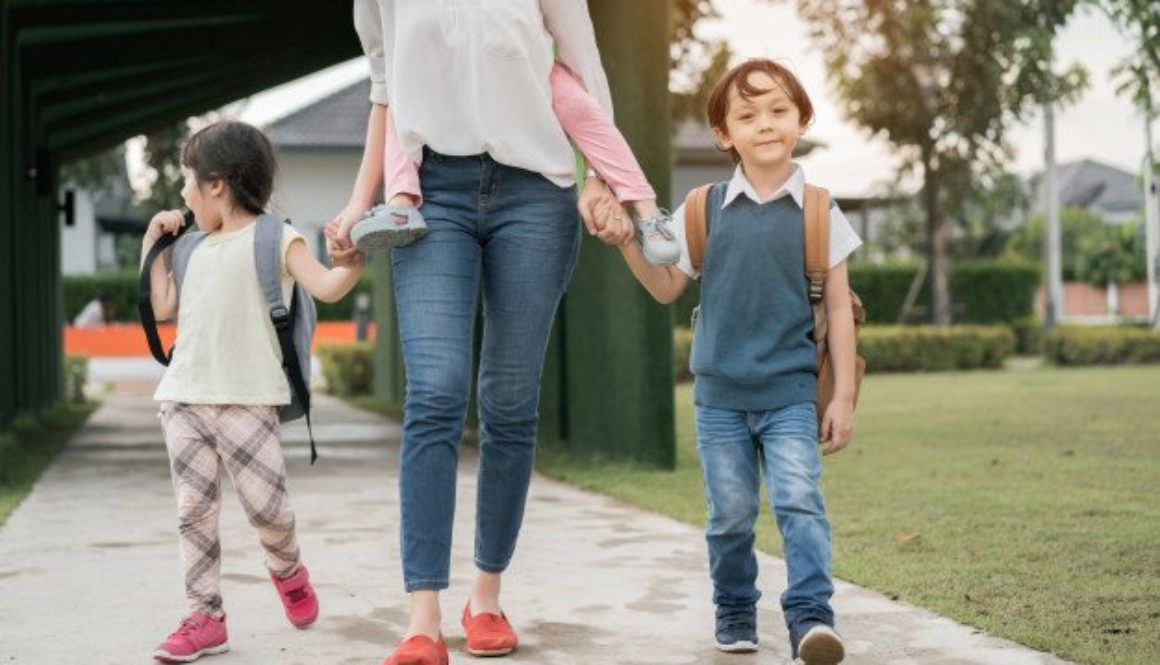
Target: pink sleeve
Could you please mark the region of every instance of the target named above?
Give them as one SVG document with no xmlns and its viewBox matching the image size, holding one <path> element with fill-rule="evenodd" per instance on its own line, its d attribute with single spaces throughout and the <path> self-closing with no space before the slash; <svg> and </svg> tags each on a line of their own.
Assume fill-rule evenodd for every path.
<svg viewBox="0 0 1160 665">
<path fill-rule="evenodd" d="M 386 125 L 386 144 L 384 170 L 385 175 L 384 192 L 384 201 L 390 201 L 396 194 L 408 194 L 415 197 L 417 206 L 422 205 L 422 197 L 417 165 L 407 156 L 403 150 L 390 107 L 388 107 Z"/>
<path fill-rule="evenodd" d="M 601 105 L 584 88 L 576 77 L 562 64 L 558 63 L 553 67 L 550 77 L 553 109 L 564 131 L 575 143 L 589 164 L 608 184 L 620 202 L 655 200 L 656 194 L 647 181 L 640 166 L 623 136 L 611 121 Z"/>
</svg>

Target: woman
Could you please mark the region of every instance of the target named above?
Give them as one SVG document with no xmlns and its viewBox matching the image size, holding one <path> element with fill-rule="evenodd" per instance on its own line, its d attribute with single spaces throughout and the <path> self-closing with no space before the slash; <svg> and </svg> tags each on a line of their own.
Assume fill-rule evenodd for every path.
<svg viewBox="0 0 1160 665">
<path fill-rule="evenodd" d="M 610 97 L 584 0 L 552 0 L 397 2 L 390 0 L 355 0 L 355 25 L 371 67 L 373 101 L 363 159 L 349 203 L 330 226 L 328 249 L 339 259 L 353 251 L 348 232 L 372 204 L 383 181 L 387 122 L 392 122 L 408 158 L 421 163 L 421 214 L 429 230 L 421 241 L 392 250 L 393 274 L 407 380 L 400 475 L 402 555 L 405 587 L 410 596 L 410 623 L 403 641 L 384 665 L 447 664 L 438 593 L 448 585 L 458 449 L 470 393 L 471 349 L 478 293 L 483 297 L 484 329 L 478 381 L 481 455 L 478 484 L 475 547 L 476 578 L 462 617 L 470 654 L 505 655 L 519 642 L 499 603 L 501 577 L 510 562 L 520 527 L 532 468 L 541 373 L 552 319 L 575 265 L 581 239 L 576 210 L 573 151 L 552 110 L 549 75 L 557 55 L 612 117 Z M 591 178 L 581 199 L 586 220 L 589 232 L 614 245 L 632 238 L 632 227 L 603 185 Z"/>
</svg>

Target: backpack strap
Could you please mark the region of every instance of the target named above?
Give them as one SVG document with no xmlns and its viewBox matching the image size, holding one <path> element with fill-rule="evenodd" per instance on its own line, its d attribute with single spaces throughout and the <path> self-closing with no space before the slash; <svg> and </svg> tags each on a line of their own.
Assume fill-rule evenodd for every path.
<svg viewBox="0 0 1160 665">
<path fill-rule="evenodd" d="M 167 233 L 162 234 L 153 245 L 143 261 L 138 284 L 138 310 L 141 323 L 152 355 L 162 365 L 168 366 L 172 359 L 174 348 L 166 352 L 159 336 L 151 298 L 152 285 L 151 272 L 154 262 L 172 246 L 173 250 L 169 258 L 170 270 L 174 272 L 175 286 L 180 292 L 181 280 L 190 255 L 194 247 L 205 237 L 201 232 L 185 232 L 194 225 L 193 214 L 187 211 L 180 231 L 175 235 Z"/>
<path fill-rule="evenodd" d="M 829 271 L 830 215 L 830 197 L 827 190 L 807 184 L 804 191 L 804 214 L 805 270 L 810 283 L 809 296 L 811 303 L 816 304 L 822 300 L 825 281 Z"/>
<path fill-rule="evenodd" d="M 708 197 L 713 184 L 709 183 L 698 187 L 690 191 L 686 196 L 684 209 L 686 240 L 693 270 L 699 272 L 702 264 L 707 242 L 708 226 L 707 222 L 708 214 Z"/>
<path fill-rule="evenodd" d="M 259 284 L 268 305 L 269 315 L 277 336 L 283 357 L 283 367 L 291 387 L 304 409 L 311 449 L 311 465 L 317 460 L 316 444 L 313 437 L 310 419 L 310 394 L 294 343 L 293 320 L 299 305 L 297 288 L 293 289 L 290 307 L 286 307 L 283 297 L 281 277 L 283 266 L 281 250 L 283 229 L 289 222 L 269 213 L 262 213 L 255 223 L 255 262 Z"/>
</svg>

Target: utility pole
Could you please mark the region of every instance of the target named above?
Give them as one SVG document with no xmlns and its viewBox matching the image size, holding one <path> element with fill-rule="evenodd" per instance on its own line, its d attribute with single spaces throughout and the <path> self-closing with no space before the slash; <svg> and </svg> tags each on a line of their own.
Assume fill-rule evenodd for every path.
<svg viewBox="0 0 1160 665">
<path fill-rule="evenodd" d="M 1043 105 L 1045 140 L 1045 175 L 1043 184 L 1045 213 L 1046 217 L 1044 243 L 1044 254 L 1046 265 L 1045 288 L 1045 328 L 1049 333 L 1059 324 L 1064 312 L 1061 260 L 1062 249 L 1060 225 L 1059 200 L 1056 171 L 1054 116 L 1054 100 L 1049 100 Z"/>
<path fill-rule="evenodd" d="M 1143 162 L 1143 186 L 1145 201 L 1146 258 L 1148 290 L 1148 318 L 1153 328 L 1160 329 L 1160 262 L 1160 223 L 1155 178 L 1153 167 L 1154 161 L 1153 153 L 1152 120 L 1153 111 L 1149 102 L 1145 110 L 1145 154 Z"/>
</svg>

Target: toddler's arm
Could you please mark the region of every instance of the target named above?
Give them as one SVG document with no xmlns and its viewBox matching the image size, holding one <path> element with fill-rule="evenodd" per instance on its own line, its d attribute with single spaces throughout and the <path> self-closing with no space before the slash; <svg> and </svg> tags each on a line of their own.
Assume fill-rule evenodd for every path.
<svg viewBox="0 0 1160 665">
<path fill-rule="evenodd" d="M 159 321 L 169 320 L 177 313 L 178 305 L 177 290 L 173 282 L 172 274 L 168 271 L 164 260 L 155 260 L 150 269 L 151 290 L 150 299 L 155 319 Z M 141 258 L 142 263 L 158 239 L 165 233 L 178 234 L 184 222 L 183 212 L 176 210 L 158 212 L 151 220 L 142 241 Z"/>
<path fill-rule="evenodd" d="M 357 283 L 363 268 L 363 261 L 361 253 L 355 253 L 346 265 L 327 268 L 315 258 L 307 246 L 304 239 L 297 238 L 291 242 L 286 255 L 286 267 L 291 276 L 315 298 L 324 302 L 336 302 L 350 292 Z"/>
</svg>

